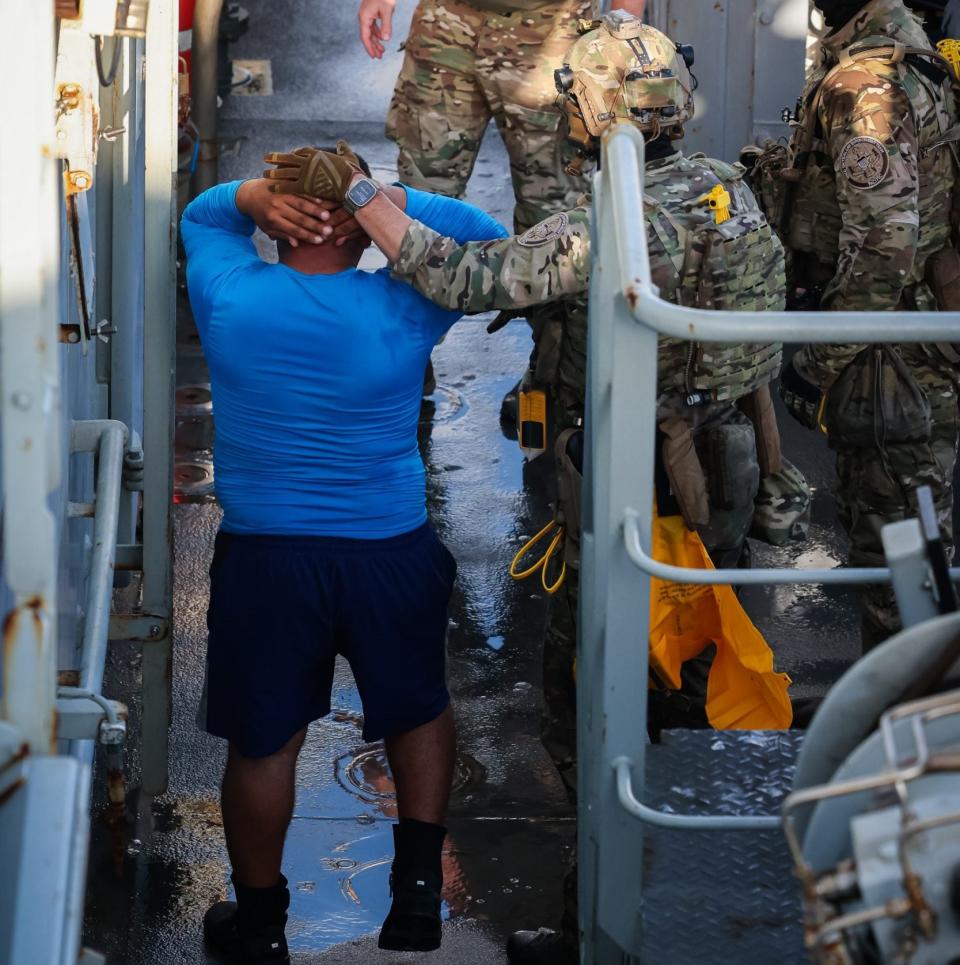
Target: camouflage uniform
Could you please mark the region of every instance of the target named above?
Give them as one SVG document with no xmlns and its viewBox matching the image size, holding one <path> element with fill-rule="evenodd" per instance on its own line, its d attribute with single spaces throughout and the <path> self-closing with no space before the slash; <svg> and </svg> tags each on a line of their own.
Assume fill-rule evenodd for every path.
<svg viewBox="0 0 960 965">
<path fill-rule="evenodd" d="M 956 170 L 950 148 L 933 146 L 957 119 L 945 78 L 915 56 L 896 64 L 890 56 L 891 41 L 928 50 L 930 45 L 917 17 L 899 0 L 872 0 L 848 23 L 821 40 L 819 60 L 800 101 L 809 116 L 802 117 L 790 151 L 801 173 L 782 233 L 790 250 L 794 279 L 801 288 L 820 293 L 822 309 L 840 311 L 931 310 L 937 305 L 924 279 L 928 258 L 950 244 L 949 203 Z M 933 411 L 933 429 L 929 441 L 837 449 L 839 513 L 849 534 L 851 565 L 882 566 L 884 557 L 879 531 L 884 524 L 915 515 L 914 489 L 926 483 L 932 487 L 945 539 L 952 546 L 952 482 L 958 435 L 957 369 L 933 347 L 905 344 L 896 347 L 929 400 Z M 810 382 L 826 391 L 867 345 L 807 345 L 794 358 L 795 369 Z M 864 642 L 866 647 L 894 633 L 900 626 L 890 586 L 874 586 L 864 590 Z M 874 57 L 853 60 L 845 53 L 854 45 L 887 47 Z"/>
<path fill-rule="evenodd" d="M 463 195 L 489 121 L 493 116 L 507 148 L 516 200 L 514 223 L 520 233 L 551 213 L 573 207 L 587 185 L 584 178 L 566 173 L 563 168 L 573 155 L 558 133 L 560 120 L 553 74 L 577 36 L 577 20 L 591 17 L 594 0 L 420 0 L 405 46 L 405 55 L 387 119 L 387 134 L 399 147 L 398 169 L 402 180 L 413 187 L 459 197 Z"/>
<path fill-rule="evenodd" d="M 439 304 L 466 312 L 523 307 L 550 300 L 560 305 L 556 331 L 541 334 L 538 377 L 550 385 L 550 408 L 557 431 L 580 424 L 584 412 L 587 339 L 587 292 L 590 270 L 590 208 L 586 204 L 554 215 L 519 237 L 460 246 L 415 222 L 406 234 L 393 272 Z M 736 166 L 701 157 L 674 156 L 646 163 L 644 205 L 653 281 L 665 299 L 708 307 L 730 307 L 783 310 L 785 281 L 782 251 Z M 774 378 L 780 363 L 780 345 L 717 346 L 661 338 L 658 356 L 659 382 L 658 421 L 680 420 L 689 426 L 701 466 L 710 465 L 708 448 L 718 432 L 730 444 L 725 487 L 717 477 L 708 480 L 709 516 L 698 529 L 706 545 L 722 565 L 735 565 L 750 527 L 759 477 L 752 424 L 733 402 Z M 573 801 L 576 794 L 576 697 L 573 671 L 576 652 L 576 622 L 579 580 L 578 486 L 564 486 L 561 478 L 558 516 L 567 527 L 567 578 L 551 602 L 543 656 L 544 715 L 542 739 Z M 752 229 L 746 238 L 741 235 L 726 253 L 728 275 L 714 305 L 703 293 L 693 294 L 694 279 L 682 269 L 697 258 L 683 233 L 713 218 L 698 200 L 720 182 L 729 190 L 735 222 Z M 575 935 L 577 882 L 572 874 L 565 880 L 565 932 Z M 704 387 L 711 400 L 693 407 L 685 403 L 691 387 Z M 702 383 L 707 368 L 714 388 Z"/>
<path fill-rule="evenodd" d="M 459 246 L 415 223 L 406 234 L 394 271 L 436 302 L 467 312 L 528 306 L 547 300 L 561 300 L 563 311 L 559 331 L 541 336 L 538 377 L 551 386 L 550 408 L 558 432 L 579 424 L 584 413 L 587 331 L 586 291 L 590 273 L 590 209 L 586 205 L 555 215 L 518 238 Z M 709 480 L 712 498 L 708 517 L 697 527 L 710 551 L 724 554 L 725 563 L 738 556 L 751 523 L 758 478 L 752 425 L 733 402 L 774 377 L 781 361 L 779 345 L 709 346 L 662 338 L 659 351 L 659 422 L 680 418 L 691 428 L 702 466 L 709 464 L 706 449 L 712 434 L 725 426 L 745 441 L 722 494 L 719 479 Z M 709 159 L 677 155 L 647 163 L 644 204 L 653 280 L 665 299 L 693 304 L 690 275 L 677 268 L 685 261 L 683 231 L 713 218 L 697 200 L 722 181 L 731 195 L 734 218 L 726 225 L 747 223 L 753 229 L 747 240 L 739 237 L 723 262 L 729 272 L 717 308 L 734 301 L 739 308 L 782 309 L 785 286 L 781 247 L 765 222 L 737 167 Z M 576 633 L 578 532 L 568 524 L 568 579 L 553 601 L 544 657 L 545 695 L 548 706 L 544 740 L 570 791 L 575 789 L 575 726 L 572 673 Z M 696 407 L 685 404 L 691 389 L 706 388 L 711 399 Z M 559 506 L 561 516 L 567 521 L 573 516 L 568 506 Z M 709 385 L 703 382 L 703 367 L 710 368 Z M 768 253 L 766 258 L 756 257 L 758 244 Z"/>
</svg>

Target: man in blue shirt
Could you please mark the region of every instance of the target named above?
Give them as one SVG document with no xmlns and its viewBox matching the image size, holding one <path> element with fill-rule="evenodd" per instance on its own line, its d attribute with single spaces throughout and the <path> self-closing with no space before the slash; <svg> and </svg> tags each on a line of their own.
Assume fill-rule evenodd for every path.
<svg viewBox="0 0 960 965">
<path fill-rule="evenodd" d="M 440 946 L 441 847 L 455 752 L 454 724 L 445 682 L 445 632 L 456 563 L 427 522 L 424 469 L 416 443 L 423 371 L 435 343 L 457 319 L 384 271 L 362 272 L 356 267 L 370 239 L 354 235 L 326 245 L 280 241 L 278 265 L 261 261 L 251 238 L 256 224 L 274 227 L 277 204 L 319 210 L 321 203 L 303 198 L 278 200 L 262 179 L 219 185 L 191 202 L 181 220 L 190 300 L 208 363 L 216 412 L 215 485 L 224 513 L 212 565 L 204 728 L 230 742 L 220 801 L 237 902 L 218 902 L 205 915 L 205 935 L 211 946 L 243 964 L 289 962 L 284 932 L 289 896 L 280 861 L 293 806 L 296 759 L 310 721 L 328 714 L 335 656 L 349 660 L 363 704 L 365 741 L 384 739 L 397 790 L 399 824 L 394 826 L 393 904 L 379 936 L 381 948 L 426 951 Z M 465 203 L 396 186 L 387 190 L 414 218 L 462 242 L 503 237 L 502 226 Z"/>
</svg>

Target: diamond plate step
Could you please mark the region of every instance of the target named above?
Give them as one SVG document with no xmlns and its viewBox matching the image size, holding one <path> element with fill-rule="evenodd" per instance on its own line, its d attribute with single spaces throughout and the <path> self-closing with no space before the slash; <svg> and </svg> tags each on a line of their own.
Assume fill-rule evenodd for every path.
<svg viewBox="0 0 960 965">
<path fill-rule="evenodd" d="M 800 965 L 809 961 L 803 949 L 801 898 L 783 835 L 777 832 L 690 832 L 649 828 L 645 837 L 644 872 L 644 963 L 668 963 L 672 965 Z M 647 748 L 645 801 L 653 807 L 682 814 L 776 814 L 790 787 L 803 734 L 796 732 L 678 731 L 665 731 L 661 744 Z"/>
</svg>

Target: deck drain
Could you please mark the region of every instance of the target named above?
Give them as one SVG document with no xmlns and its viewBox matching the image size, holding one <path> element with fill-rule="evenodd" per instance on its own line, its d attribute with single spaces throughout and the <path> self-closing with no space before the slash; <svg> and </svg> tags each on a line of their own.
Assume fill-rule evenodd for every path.
<svg viewBox="0 0 960 965">
<path fill-rule="evenodd" d="M 177 502 L 208 501 L 214 499 L 214 472 L 212 462 L 198 461 L 183 461 L 175 463 L 174 472 L 174 486 Z"/>
<path fill-rule="evenodd" d="M 353 753 L 344 754 L 337 760 L 335 768 L 338 783 L 352 795 L 369 804 L 375 804 L 395 801 L 395 789 L 383 744 L 368 745 Z M 468 786 L 480 783 L 485 777 L 485 768 L 469 755 L 459 755 L 455 763 L 452 791 L 456 792 Z"/>
<path fill-rule="evenodd" d="M 422 403 L 419 422 L 420 426 L 452 422 L 463 416 L 469 409 L 469 405 L 463 394 L 457 389 L 442 383 L 438 382 L 435 391 L 431 396 L 425 397 Z"/>
<path fill-rule="evenodd" d="M 197 417 L 209 415 L 213 412 L 211 387 L 209 383 L 187 384 L 178 388 L 175 395 L 176 407 L 176 414 L 181 417 Z"/>
</svg>

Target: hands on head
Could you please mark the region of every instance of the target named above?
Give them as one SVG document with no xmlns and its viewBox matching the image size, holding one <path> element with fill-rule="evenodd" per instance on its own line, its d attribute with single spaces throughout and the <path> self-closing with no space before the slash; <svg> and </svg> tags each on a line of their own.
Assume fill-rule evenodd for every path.
<svg viewBox="0 0 960 965">
<path fill-rule="evenodd" d="M 285 240 L 295 247 L 300 243 L 317 244 L 328 242 L 338 246 L 363 237 L 364 233 L 355 219 L 341 207 L 343 198 L 354 176 L 361 171 L 360 162 L 345 140 L 339 140 L 334 153 L 311 147 L 304 147 L 288 153 L 271 152 L 263 160 L 275 166 L 264 171 L 262 179 L 245 183 L 244 210 L 267 235 L 276 240 Z"/>
</svg>

